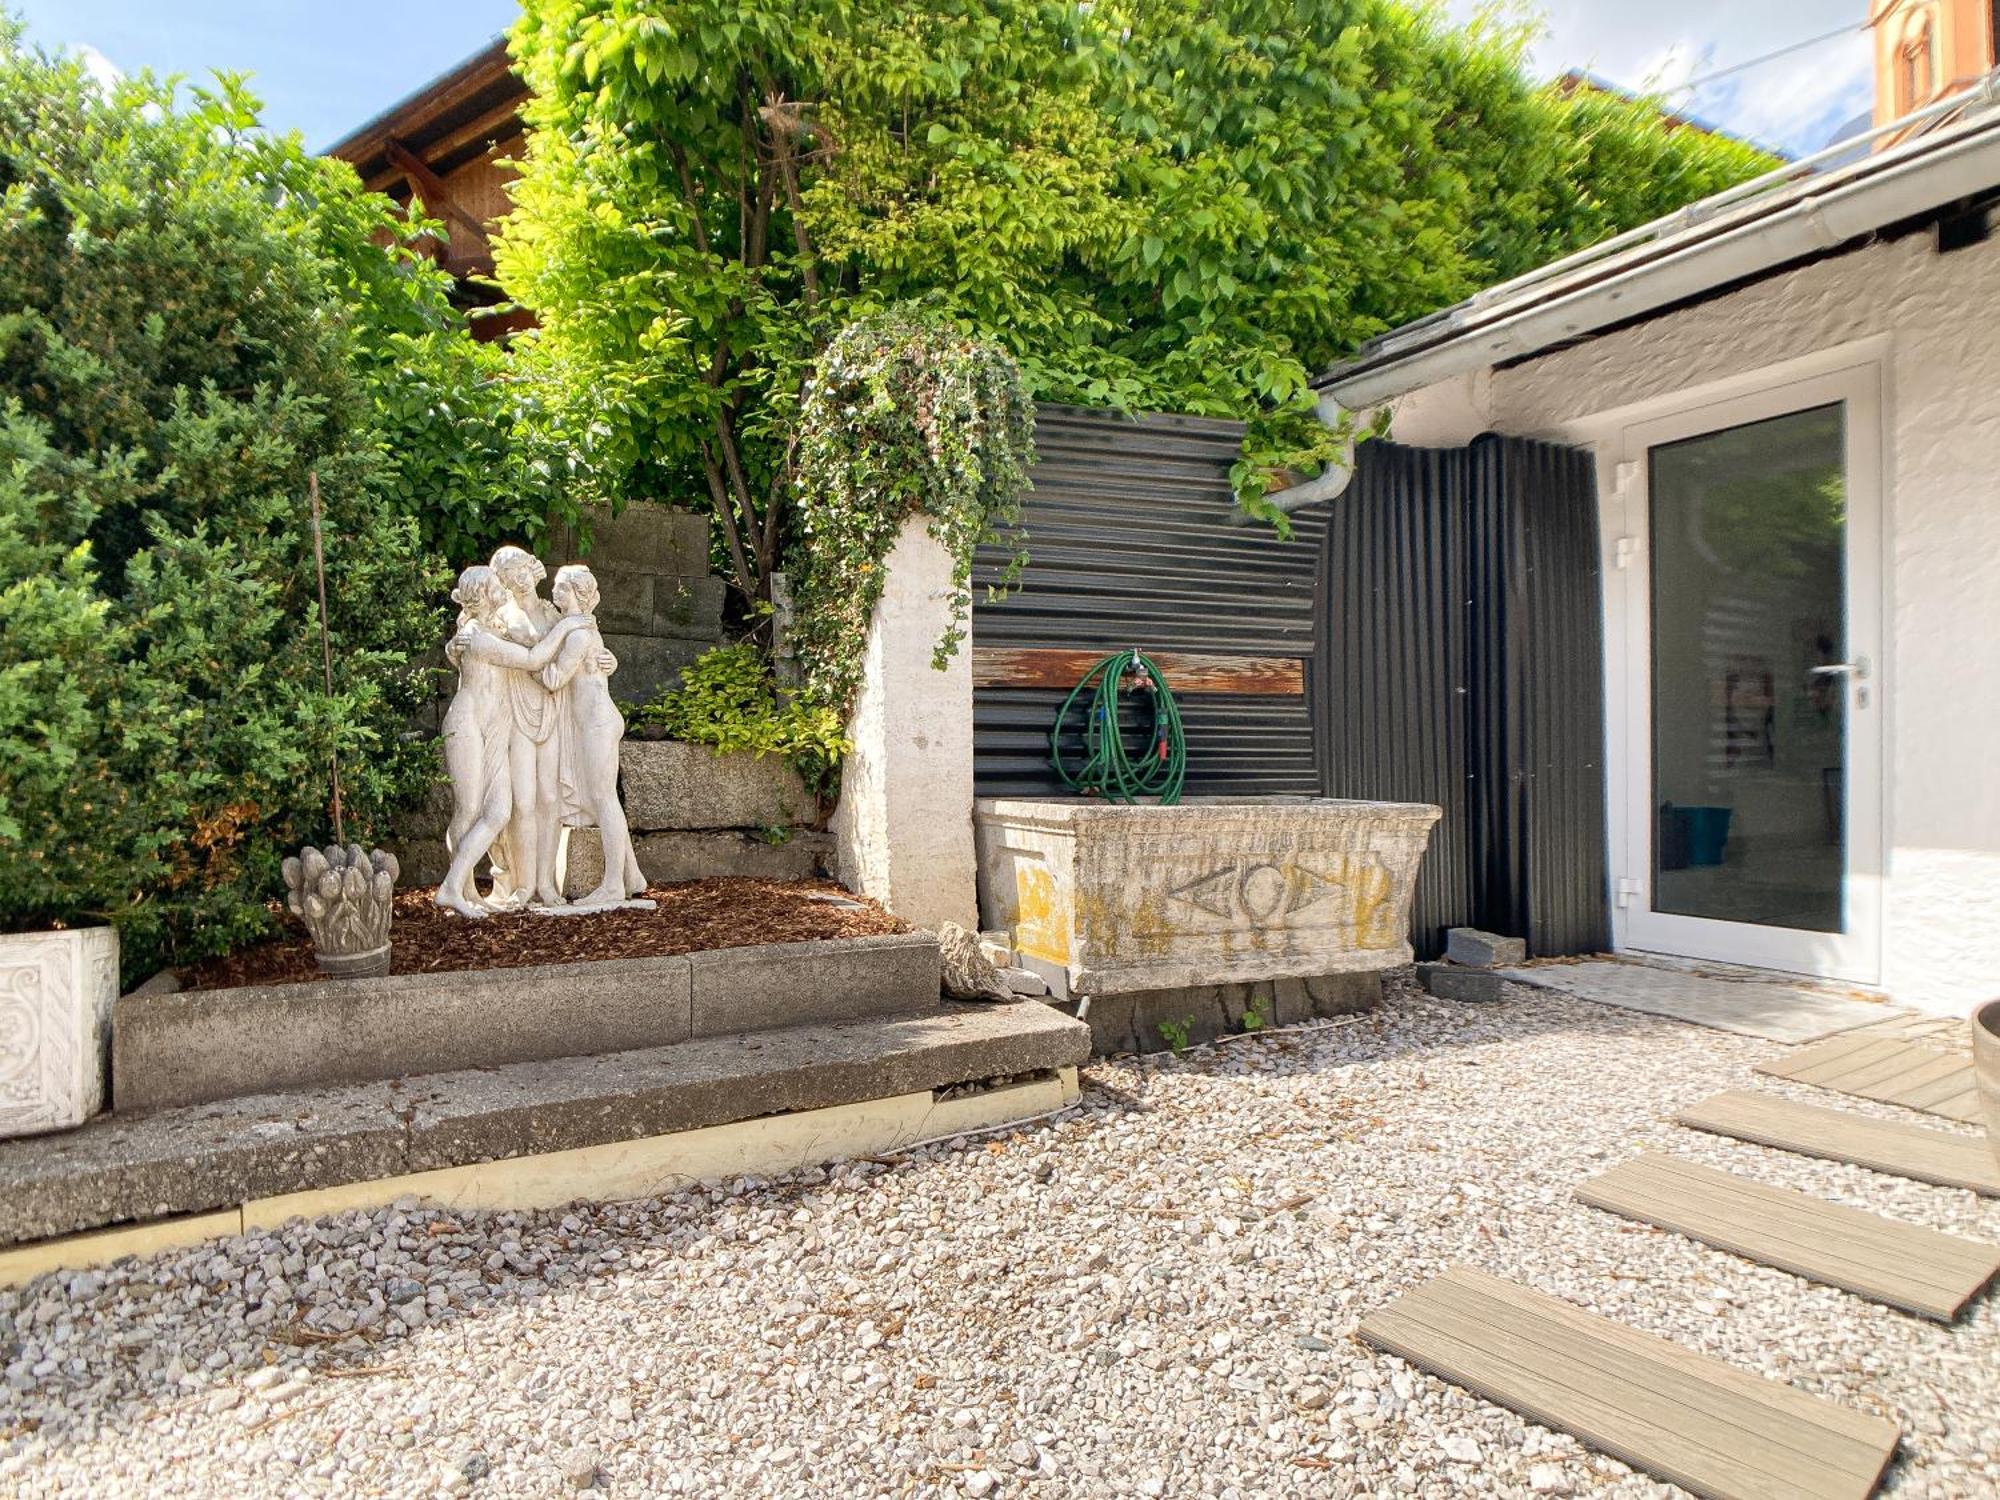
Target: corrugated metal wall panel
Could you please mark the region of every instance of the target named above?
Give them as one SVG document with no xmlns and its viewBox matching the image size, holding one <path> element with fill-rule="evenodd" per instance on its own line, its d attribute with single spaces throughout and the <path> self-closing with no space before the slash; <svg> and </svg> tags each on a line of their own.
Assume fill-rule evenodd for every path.
<svg viewBox="0 0 2000 1500">
<path fill-rule="evenodd" d="M 1280 541 L 1268 526 L 1238 524 L 1228 472 L 1241 447 L 1241 424 L 1169 415 L 1134 419 L 1107 412 L 1045 405 L 1037 411 L 1037 459 L 1023 513 L 1030 562 L 1020 592 L 993 603 L 983 597 L 1005 559 L 996 548 L 981 553 L 975 568 L 974 641 L 976 646 L 1140 649 L 1309 658 L 1317 636 L 1316 580 L 1323 516 L 1303 518 L 1290 541 Z M 1313 793 L 1319 789 L 1308 698 L 1187 695 L 1180 699 L 1189 745 L 1188 794 Z M 1047 764 L 1047 733 L 1065 694 L 1043 690 L 979 688 L 975 697 L 976 780 L 981 795 L 1055 793 L 1063 790 Z"/>
<path fill-rule="evenodd" d="M 1473 925 L 1524 936 L 1537 955 L 1593 951 L 1607 945 L 1600 591 L 1594 475 L 1588 455 L 1549 444 L 1485 436 L 1464 449 L 1431 451 L 1375 441 L 1361 446 L 1352 485 L 1331 507 L 1325 548 L 1327 635 L 1315 682 L 1323 776 L 1332 795 L 1434 801 L 1445 809 L 1419 877 L 1412 938 L 1421 956 L 1437 955 L 1449 925 Z"/>
</svg>

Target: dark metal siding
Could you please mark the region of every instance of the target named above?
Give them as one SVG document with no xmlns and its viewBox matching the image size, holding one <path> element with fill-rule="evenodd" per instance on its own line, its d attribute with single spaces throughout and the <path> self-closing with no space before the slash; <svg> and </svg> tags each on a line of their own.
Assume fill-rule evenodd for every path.
<svg viewBox="0 0 2000 1500">
<path fill-rule="evenodd" d="M 1037 413 L 1037 458 L 1023 515 L 1030 561 L 1019 593 L 993 603 L 983 596 L 1005 559 L 999 550 L 982 551 L 975 569 L 974 644 L 980 646 L 1177 651 L 1311 657 L 1316 634 L 1315 582 L 1324 518 L 1317 513 L 1297 521 L 1291 541 L 1280 541 L 1268 525 L 1238 523 L 1229 477 L 1244 431 L 1238 423 L 1187 417 L 1132 418 L 1080 408 L 1043 406 Z M 1188 742 L 1189 794 L 1313 793 L 1319 790 L 1308 698 L 1187 695 L 1180 699 Z M 981 687 L 975 697 L 976 781 L 980 795 L 1056 793 L 1063 790 L 1047 764 L 1047 733 L 1064 693 Z"/>
<path fill-rule="evenodd" d="M 1487 436 L 1462 449 L 1417 449 L 1380 441 L 1362 445 L 1349 491 L 1330 506 L 1324 553 L 1328 629 L 1315 682 L 1323 776 L 1331 795 L 1437 802 L 1444 810 L 1419 877 L 1412 939 L 1423 957 L 1441 952 L 1445 927 L 1467 924 L 1524 936 L 1536 955 L 1595 951 L 1609 945 L 1604 817 L 1601 591 L 1594 474 L 1588 454 L 1550 444 Z"/>
</svg>

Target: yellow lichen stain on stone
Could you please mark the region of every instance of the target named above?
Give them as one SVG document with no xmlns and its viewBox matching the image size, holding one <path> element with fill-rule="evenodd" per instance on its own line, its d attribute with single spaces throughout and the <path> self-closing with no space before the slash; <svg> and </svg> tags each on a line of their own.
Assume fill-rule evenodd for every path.
<svg viewBox="0 0 2000 1500">
<path fill-rule="evenodd" d="M 1389 872 L 1379 863 L 1372 860 L 1352 872 L 1347 885 L 1353 902 L 1354 939 L 1356 946 L 1363 949 L 1395 947 L 1402 942 L 1400 914 L 1392 900 L 1394 882 Z"/>
<path fill-rule="evenodd" d="M 1058 898 L 1053 874 L 1045 867 L 1020 862 L 1016 867 L 1017 912 L 1013 938 L 1017 952 L 1049 962 L 1067 965 L 1071 956 L 1069 912 Z"/>
<path fill-rule="evenodd" d="M 1161 957 L 1171 951 L 1177 928 L 1167 912 L 1164 897 L 1158 893 L 1147 893 L 1135 901 L 1126 915 L 1125 933 L 1137 957 Z"/>
</svg>

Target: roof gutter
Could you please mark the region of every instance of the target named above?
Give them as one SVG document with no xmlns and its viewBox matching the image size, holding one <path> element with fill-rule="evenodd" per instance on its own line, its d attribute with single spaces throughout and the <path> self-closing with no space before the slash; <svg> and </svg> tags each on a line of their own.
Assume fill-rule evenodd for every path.
<svg viewBox="0 0 2000 1500">
<path fill-rule="evenodd" d="M 1544 349 L 1668 306 L 1715 287 L 1847 244 L 1881 228 L 1993 188 L 2000 175 L 2000 69 L 1973 91 L 1944 102 L 1954 111 L 1975 111 L 1971 119 L 1881 153 L 1810 185 L 1818 190 L 1746 203 L 1707 200 L 1665 220 L 1564 260 L 1385 337 L 1373 352 L 1315 382 L 1342 409 L 1360 411 L 1424 386 Z M 1900 131 L 1925 115 L 1947 112 L 1941 104 L 1883 129 Z M 1810 158 L 1769 175 L 1789 176 L 1812 164 Z"/>
</svg>

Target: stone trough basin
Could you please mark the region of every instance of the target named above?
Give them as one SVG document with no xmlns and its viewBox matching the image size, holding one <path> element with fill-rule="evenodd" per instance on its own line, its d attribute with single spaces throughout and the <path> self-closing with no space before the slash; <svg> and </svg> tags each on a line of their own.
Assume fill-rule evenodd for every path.
<svg viewBox="0 0 2000 1500">
<path fill-rule="evenodd" d="M 1174 806 L 1109 804 L 1087 799 L 981 799 L 975 812 L 983 925 L 1011 930 L 1017 962 L 1041 975 L 1064 998 L 1380 971 L 1410 962 L 1409 919 L 1416 873 L 1440 809 L 1429 805 L 1304 798 L 1193 798 Z"/>
<path fill-rule="evenodd" d="M 1987 1139 L 1996 1161 L 2000 1161 L 2000 999 L 1986 1004 L 1975 1012 L 1972 1021 L 1976 1084 L 1984 1113 Z"/>
</svg>

